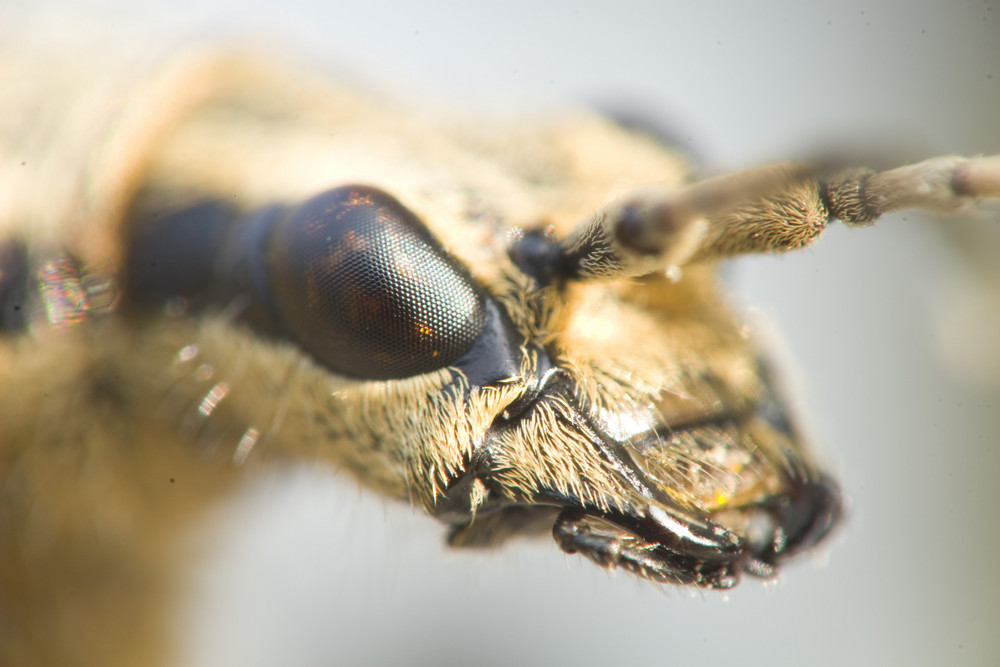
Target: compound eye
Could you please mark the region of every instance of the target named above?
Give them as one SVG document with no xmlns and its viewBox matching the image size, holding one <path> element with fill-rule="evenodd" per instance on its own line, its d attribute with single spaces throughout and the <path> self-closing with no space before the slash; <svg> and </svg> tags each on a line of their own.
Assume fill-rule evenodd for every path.
<svg viewBox="0 0 1000 667">
<path fill-rule="evenodd" d="M 368 186 L 347 186 L 328 191 L 304 203 L 276 225 L 268 245 L 267 264 L 273 304 L 287 336 L 297 341 L 307 352 L 336 372 L 365 379 L 386 379 L 406 377 L 443 368 L 468 351 L 484 329 L 485 317 L 484 295 L 461 264 L 443 249 L 422 222 L 390 194 Z"/>
</svg>

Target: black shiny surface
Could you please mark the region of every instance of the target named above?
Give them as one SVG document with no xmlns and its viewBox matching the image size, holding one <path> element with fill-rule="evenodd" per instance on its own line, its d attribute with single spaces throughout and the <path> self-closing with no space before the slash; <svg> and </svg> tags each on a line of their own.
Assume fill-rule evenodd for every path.
<svg viewBox="0 0 1000 667">
<path fill-rule="evenodd" d="M 481 291 L 461 265 L 445 251 L 419 219 L 392 196 L 369 186 L 350 186 L 332 189 L 306 202 L 277 225 L 269 245 L 267 264 L 275 307 L 281 318 L 285 334 L 330 368 L 346 375 L 371 379 L 403 378 L 445 367 L 469 350 L 482 331 L 486 317 Z"/>
<path fill-rule="evenodd" d="M 12 240 L 0 243 L 0 335 L 14 335 L 22 332 L 27 326 L 28 278 L 29 268 L 27 250 L 25 244 Z"/>
<path fill-rule="evenodd" d="M 135 221 L 128 238 L 123 285 L 126 298 L 131 305 L 156 306 L 177 296 L 187 300 L 189 307 L 196 310 L 216 300 L 215 293 L 218 287 L 215 265 L 219 253 L 223 250 L 229 228 L 236 215 L 231 205 L 217 200 L 204 200 L 179 209 L 158 211 Z"/>
</svg>

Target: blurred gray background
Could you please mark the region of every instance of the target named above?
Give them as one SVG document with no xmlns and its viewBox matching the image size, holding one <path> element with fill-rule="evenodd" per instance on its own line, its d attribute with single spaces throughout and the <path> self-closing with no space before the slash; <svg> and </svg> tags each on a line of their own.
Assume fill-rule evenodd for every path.
<svg viewBox="0 0 1000 667">
<path fill-rule="evenodd" d="M 188 665 L 692 665 L 1000 665 L 1000 522 L 997 518 L 1000 447 L 1000 214 L 995 207 L 958 221 L 897 214 L 868 230 L 833 228 L 817 247 L 789 257 L 741 259 L 730 272 L 746 317 L 777 329 L 790 358 L 795 401 L 850 500 L 849 517 L 827 548 L 786 568 L 777 584 L 748 580 L 729 594 L 657 588 L 561 554 L 552 542 L 520 543 L 496 553 L 454 553 L 443 547 L 444 529 L 420 513 L 374 497 L 344 475 L 300 469 L 262 479 L 210 522 L 220 541 L 213 557 L 195 576 L 182 632 L 190 640 Z M 93 21 L 113 21 L 123 40 L 164 42 L 217 36 L 252 38 L 344 71 L 395 79 L 438 99 L 521 108 L 576 99 L 635 106 L 663 123 L 709 172 L 840 149 L 867 157 L 1000 152 L 1000 4 L 993 2 L 584 3 L 336 2 L 174 2 L 168 7 L 119 0 L 76 5 L 6 1 L 0 8 L 0 34 L 56 26 L 78 34 Z"/>
</svg>

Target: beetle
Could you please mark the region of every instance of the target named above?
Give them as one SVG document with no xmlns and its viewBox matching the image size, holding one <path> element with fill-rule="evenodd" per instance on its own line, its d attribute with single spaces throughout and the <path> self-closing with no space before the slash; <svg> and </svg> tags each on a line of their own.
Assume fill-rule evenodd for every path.
<svg viewBox="0 0 1000 667">
<path fill-rule="evenodd" d="M 823 540 L 843 509 L 840 490 L 808 450 L 768 360 L 727 305 L 717 274 L 719 261 L 739 254 L 795 250 L 814 241 L 834 217 L 859 226 L 900 207 L 950 211 L 971 200 L 1000 195 L 998 158 L 940 158 L 885 171 L 792 164 L 765 167 L 694 181 L 682 159 L 650 136 L 587 111 L 534 127 L 492 128 L 490 132 L 434 121 L 387 102 L 240 54 L 191 57 L 153 77 L 125 76 L 78 100 L 73 119 L 100 120 L 83 145 L 60 114 L 12 135 L 11 143 L 30 165 L 4 212 L 0 283 L 3 431 L 3 543 L 3 654 L 14 665 L 26 655 L 59 656 L 67 649 L 46 636 L 83 638 L 75 652 L 96 664 L 158 653 L 157 609 L 169 596 L 176 556 L 172 546 L 192 516 L 227 493 L 257 461 L 316 459 L 331 463 L 387 496 L 413 501 L 447 524 L 453 546 L 493 546 L 517 534 L 551 532 L 562 550 L 659 582 L 728 589 L 745 573 L 771 579 L 782 562 Z M 101 641 L 125 599 L 139 601 L 135 632 L 112 646 Z M 36 119 L 30 72 L 12 116 Z M 48 79 L 72 86 L 75 68 Z"/>
</svg>

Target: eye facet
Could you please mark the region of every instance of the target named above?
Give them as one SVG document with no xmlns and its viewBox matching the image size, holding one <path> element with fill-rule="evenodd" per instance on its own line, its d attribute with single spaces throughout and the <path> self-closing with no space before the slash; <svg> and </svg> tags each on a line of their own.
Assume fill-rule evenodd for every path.
<svg viewBox="0 0 1000 667">
<path fill-rule="evenodd" d="M 270 297 L 285 336 L 294 340 L 318 360 L 339 373 L 369 379 L 403 378 L 445 367 L 467 352 L 482 332 L 486 318 L 483 293 L 461 265 L 445 251 L 420 220 L 391 195 L 369 186 L 348 186 L 326 191 L 288 213 L 272 229 L 266 259 Z"/>
</svg>

